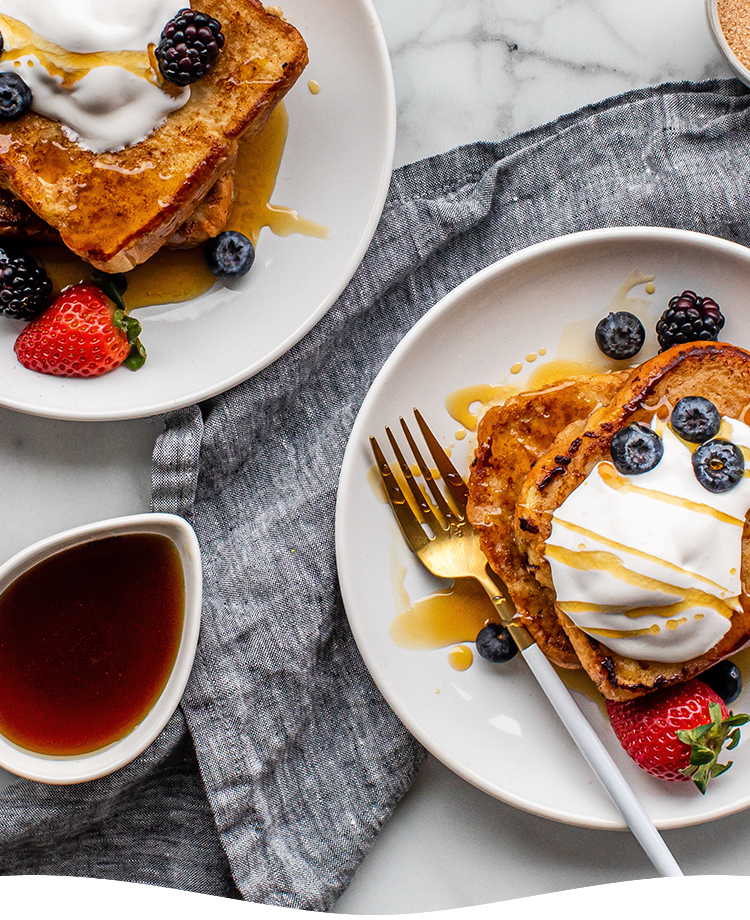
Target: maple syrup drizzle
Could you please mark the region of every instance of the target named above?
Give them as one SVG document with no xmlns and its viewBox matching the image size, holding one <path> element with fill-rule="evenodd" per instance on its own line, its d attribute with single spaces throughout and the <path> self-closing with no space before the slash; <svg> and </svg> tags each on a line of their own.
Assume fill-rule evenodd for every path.
<svg viewBox="0 0 750 920">
<path fill-rule="evenodd" d="M 23 22 L 4 14 L 0 14 L 0 27 L 4 42 L 3 56 L 7 59 L 16 61 L 25 56 L 34 55 L 50 74 L 59 78 L 62 86 L 69 88 L 81 79 L 94 68 L 104 66 L 114 66 L 122 68 L 139 77 L 158 85 L 163 83 L 154 67 L 153 46 L 147 51 L 114 51 L 81 53 L 70 51 L 39 35 Z"/>
<path fill-rule="evenodd" d="M 278 237 L 296 233 L 325 239 L 329 233 L 326 228 L 302 217 L 293 209 L 270 203 L 288 134 L 288 113 L 281 102 L 273 111 L 264 129 L 256 136 L 241 139 L 234 174 L 234 197 L 225 229 L 242 231 L 256 246 L 262 229 L 267 226 Z M 163 304 L 180 303 L 194 299 L 210 290 L 216 280 L 204 261 L 204 244 L 187 250 L 171 250 L 163 248 L 148 260 L 127 273 L 128 288 L 123 298 L 128 310 Z M 50 274 L 56 294 L 65 287 L 90 278 L 91 266 L 61 245 L 37 244 L 27 247 Z"/>
</svg>

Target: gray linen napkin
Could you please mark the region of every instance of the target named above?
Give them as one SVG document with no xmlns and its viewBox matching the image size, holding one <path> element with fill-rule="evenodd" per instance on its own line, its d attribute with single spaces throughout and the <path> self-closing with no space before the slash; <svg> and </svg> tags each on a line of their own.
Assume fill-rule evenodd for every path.
<svg viewBox="0 0 750 920">
<path fill-rule="evenodd" d="M 206 404 L 169 414 L 154 452 L 153 507 L 188 516 L 199 534 L 205 567 L 205 601 L 199 653 L 183 704 L 160 737 L 137 761 L 112 776 L 81 787 L 55 788 L 21 781 L 0 795 L 0 873 L 70 874 L 145 882 L 293 907 L 327 909 L 334 903 L 412 778 L 424 754 L 380 698 L 353 644 L 338 592 L 334 553 L 334 507 L 339 469 L 349 431 L 367 389 L 391 350 L 419 317 L 456 284 L 497 259 L 534 242 L 578 230 L 615 225 L 680 226 L 748 243 L 747 178 L 750 174 L 750 94 L 736 81 L 649 88 L 602 102 L 504 142 L 473 144 L 397 170 L 379 227 L 358 272 L 327 316 L 290 352 L 248 382 Z"/>
</svg>

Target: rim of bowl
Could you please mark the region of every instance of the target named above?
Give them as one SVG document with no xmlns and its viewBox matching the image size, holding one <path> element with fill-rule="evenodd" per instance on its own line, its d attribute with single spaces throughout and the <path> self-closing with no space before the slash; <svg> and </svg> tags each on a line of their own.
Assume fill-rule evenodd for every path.
<svg viewBox="0 0 750 920">
<path fill-rule="evenodd" d="M 171 673 L 159 697 L 143 719 L 124 737 L 102 748 L 80 755 L 47 755 L 22 748 L 0 734 L 0 766 L 19 777 L 55 785 L 73 784 L 93 780 L 109 774 L 133 761 L 154 741 L 170 719 L 179 704 L 192 668 L 199 634 L 202 593 L 202 568 L 198 539 L 191 525 L 183 518 L 174 514 L 150 512 L 102 520 L 60 532 L 35 543 L 17 553 L 0 566 L 0 595 L 18 577 L 42 560 L 69 548 L 119 535 L 157 533 L 170 539 L 179 552 L 185 583 L 185 605 L 181 640 Z"/>
<path fill-rule="evenodd" d="M 705 0 L 705 9 L 710 32 L 717 47 L 721 52 L 737 78 L 750 87 L 750 69 L 742 63 L 731 48 L 721 27 L 718 12 L 718 0 Z"/>
</svg>

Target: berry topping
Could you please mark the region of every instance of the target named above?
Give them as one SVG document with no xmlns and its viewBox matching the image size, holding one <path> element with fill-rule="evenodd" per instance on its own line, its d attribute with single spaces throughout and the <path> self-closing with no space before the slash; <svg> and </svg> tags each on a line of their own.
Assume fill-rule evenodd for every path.
<svg viewBox="0 0 750 920">
<path fill-rule="evenodd" d="M 713 493 L 721 493 L 729 491 L 737 485 L 744 475 L 745 465 L 744 457 L 740 448 L 731 442 L 723 439 L 715 439 L 706 442 L 697 447 L 692 455 L 692 462 L 695 475 L 699 483 L 707 490 Z"/>
<path fill-rule="evenodd" d="M 180 11 L 165 27 L 155 50 L 155 54 L 162 74 L 167 81 L 179 86 L 185 86 L 193 83 L 205 76 L 212 68 L 225 42 L 219 21 L 202 12 L 187 8 Z"/>
<path fill-rule="evenodd" d="M 207 265 L 214 275 L 221 281 L 230 281 L 241 277 L 249 271 L 253 264 L 255 257 L 255 250 L 251 241 L 243 234 L 237 231 L 223 231 L 207 243 L 204 251 Z"/>
<path fill-rule="evenodd" d="M 610 447 L 610 452 L 613 463 L 619 472 L 625 475 L 634 475 L 644 473 L 654 468 L 659 462 L 663 455 L 663 444 L 661 438 L 651 429 L 639 423 L 634 423 L 620 430 L 613 436 Z"/>
<path fill-rule="evenodd" d="M 491 623 L 482 628 L 476 637 L 476 649 L 480 656 L 490 662 L 497 663 L 508 661 L 516 655 L 518 647 L 511 637 L 509 631 L 504 627 L 498 624 Z"/>
<path fill-rule="evenodd" d="M 674 431 L 682 438 L 692 443 L 702 443 L 715 437 L 721 426 L 721 416 L 715 405 L 708 399 L 698 396 L 690 396 L 681 398 L 674 407 L 671 417 L 671 424 Z"/>
<path fill-rule="evenodd" d="M 598 348 L 608 357 L 619 360 L 633 358 L 641 349 L 645 340 L 645 330 L 639 319 L 634 315 L 628 312 L 621 311 L 612 313 L 600 320 L 596 327 L 595 338 Z"/>
<path fill-rule="evenodd" d="M 741 673 L 737 665 L 727 659 L 716 664 L 701 674 L 700 680 L 707 684 L 727 705 L 735 701 L 742 691 L 743 685 Z"/>
<path fill-rule="evenodd" d="M 40 315 L 48 306 L 52 292 L 52 282 L 44 269 L 38 265 L 35 259 L 27 253 L 10 247 L 1 247 L 0 252 L 0 315 L 22 320 L 29 321 Z"/>
<path fill-rule="evenodd" d="M 139 368 L 145 359 L 145 352 L 138 339 L 141 323 L 129 317 L 105 296 L 100 288 L 90 283 L 81 283 L 65 289 L 45 312 L 26 326 L 16 340 L 15 349 L 19 362 L 27 368 L 46 374 L 67 377 L 89 377 L 101 375 L 124 363 L 133 370 Z"/>
<path fill-rule="evenodd" d="M 709 780 L 726 771 L 732 763 L 718 764 L 718 758 L 727 740 L 727 750 L 733 749 L 739 741 L 739 727 L 747 722 L 750 717 L 744 714 L 732 715 L 719 695 L 702 681 L 694 679 L 626 702 L 607 700 L 606 706 L 611 725 L 623 748 L 639 767 L 654 776 L 671 781 L 692 780 L 703 794 Z"/>
<path fill-rule="evenodd" d="M 661 316 L 656 325 L 657 338 L 662 351 L 676 344 L 702 340 L 716 340 L 719 332 L 724 325 L 725 319 L 717 303 L 709 297 L 700 297 L 692 291 L 684 291 L 681 295 L 673 297 L 670 301 L 668 307 Z"/>
<path fill-rule="evenodd" d="M 29 87 L 19 75 L 12 73 L 0 73 L 0 120 L 14 120 L 19 118 L 31 108 L 32 100 L 32 93 Z"/>
</svg>

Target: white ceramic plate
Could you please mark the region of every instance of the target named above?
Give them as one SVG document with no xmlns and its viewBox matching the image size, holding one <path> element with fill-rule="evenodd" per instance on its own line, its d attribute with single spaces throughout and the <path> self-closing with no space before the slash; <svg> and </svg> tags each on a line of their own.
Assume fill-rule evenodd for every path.
<svg viewBox="0 0 750 920">
<path fill-rule="evenodd" d="M 149 358 L 137 374 L 122 369 L 94 380 L 70 380 L 46 376 L 26 370 L 16 360 L 12 345 L 19 331 L 17 323 L 0 321 L 0 405 L 41 416 L 65 419 L 104 420 L 144 417 L 189 404 L 224 391 L 255 374 L 289 349 L 324 315 L 353 275 L 375 231 L 390 180 L 395 142 L 395 100 L 390 63 L 383 35 L 370 0 L 285 0 L 283 14 L 301 31 L 309 47 L 310 64 L 284 101 L 289 115 L 289 134 L 271 203 L 295 209 L 301 216 L 329 229 L 327 240 L 301 235 L 278 237 L 265 228 L 260 237 L 255 264 L 236 291 L 218 286 L 190 303 L 138 310 Z M 321 86 L 316 96 L 307 87 L 310 80 Z"/>
<path fill-rule="evenodd" d="M 466 475 L 473 438 L 456 439 L 461 426 L 446 408 L 446 398 L 468 386 L 509 383 L 520 386 L 546 362 L 568 359 L 602 370 L 611 365 L 592 344 L 595 324 L 613 306 L 632 309 L 643 317 L 650 334 L 639 359 L 656 354 L 653 326 L 671 296 L 687 288 L 715 298 L 728 316 L 722 338 L 750 346 L 750 313 L 745 309 L 750 278 L 750 250 L 732 243 L 686 231 L 652 228 L 592 230 L 542 243 L 502 260 L 468 280 L 436 305 L 399 344 L 377 377 L 355 423 L 343 463 L 336 518 L 336 546 L 340 581 L 347 613 L 360 650 L 383 695 L 400 718 L 431 753 L 472 784 L 515 806 L 561 822 L 600 828 L 624 828 L 623 821 L 559 723 L 519 656 L 505 665 L 492 666 L 475 655 L 473 665 L 461 673 L 449 666 L 448 649 L 415 651 L 399 648 L 389 636 L 389 624 L 404 607 L 400 594 L 405 588 L 412 602 L 439 588 L 406 548 L 390 511 L 373 485 L 368 439 L 418 406 Z M 576 697 L 659 828 L 687 826 L 733 813 L 750 805 L 750 732 L 732 755 L 735 765 L 701 796 L 690 783 L 666 784 L 640 771 L 622 751 L 594 698 L 577 692 Z M 648 294 L 645 282 L 633 287 L 625 303 L 620 289 L 634 271 L 654 276 L 655 294 Z M 734 711 L 747 711 L 749 693 L 733 704 Z"/>
</svg>

